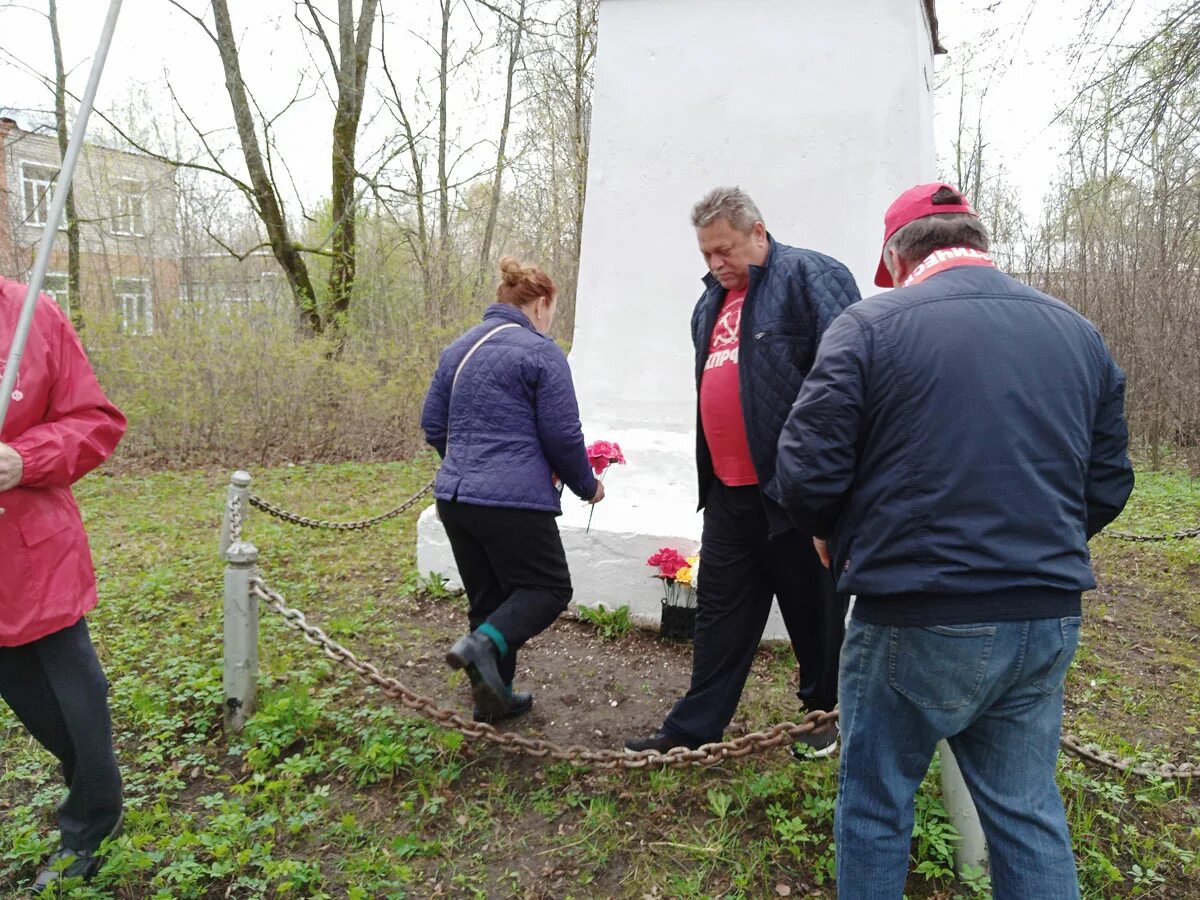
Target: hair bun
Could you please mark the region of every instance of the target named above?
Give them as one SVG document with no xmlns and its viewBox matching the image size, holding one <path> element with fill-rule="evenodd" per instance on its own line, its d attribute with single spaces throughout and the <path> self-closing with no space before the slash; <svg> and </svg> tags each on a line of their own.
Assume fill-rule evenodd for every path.
<svg viewBox="0 0 1200 900">
<path fill-rule="evenodd" d="M 518 259 L 512 256 L 503 256 L 500 261 L 500 283 L 497 289 L 497 301 L 518 306 L 523 306 L 542 297 L 552 299 L 557 293 L 557 288 L 547 274 L 536 265 L 524 264 Z"/>
<path fill-rule="evenodd" d="M 504 256 L 500 262 L 500 270 L 503 283 L 511 287 L 515 287 L 521 284 L 527 277 L 526 267 L 523 266 L 519 260 L 511 256 Z"/>
</svg>

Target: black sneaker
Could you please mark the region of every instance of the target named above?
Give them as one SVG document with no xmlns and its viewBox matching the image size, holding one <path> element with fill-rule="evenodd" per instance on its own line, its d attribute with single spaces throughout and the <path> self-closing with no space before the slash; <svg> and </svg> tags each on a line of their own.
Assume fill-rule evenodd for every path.
<svg viewBox="0 0 1200 900">
<path fill-rule="evenodd" d="M 56 888 L 59 881 L 63 879 L 81 879 L 88 882 L 98 873 L 103 861 L 95 850 L 78 850 L 63 846 L 52 854 L 37 874 L 35 881 L 30 890 L 33 895 L 47 894 Z M 119 836 L 123 828 L 123 813 L 113 828 L 104 840 L 111 840 Z"/>
<path fill-rule="evenodd" d="M 660 728 L 648 736 L 641 738 L 632 738 L 625 741 L 625 749 L 636 752 L 651 750 L 661 753 L 665 753 L 675 747 L 681 746 L 691 749 L 696 749 L 701 745 L 668 734 Z"/>
<path fill-rule="evenodd" d="M 497 667 L 498 655 L 495 645 L 486 634 L 475 631 L 458 640 L 446 655 L 446 662 L 454 669 L 465 669 L 470 680 L 476 708 L 493 720 L 507 713 L 510 706 L 507 689 Z"/>
<path fill-rule="evenodd" d="M 533 705 L 533 694 L 528 692 L 513 692 L 510 696 L 508 709 L 500 715 L 489 715 L 477 705 L 473 711 L 473 719 L 477 722 L 494 723 L 519 717 L 530 711 Z"/>
<path fill-rule="evenodd" d="M 807 760 L 828 758 L 836 753 L 838 748 L 839 729 L 835 723 L 822 730 L 808 733 L 801 735 L 793 745 L 792 754 L 795 759 L 803 761 Z"/>
</svg>

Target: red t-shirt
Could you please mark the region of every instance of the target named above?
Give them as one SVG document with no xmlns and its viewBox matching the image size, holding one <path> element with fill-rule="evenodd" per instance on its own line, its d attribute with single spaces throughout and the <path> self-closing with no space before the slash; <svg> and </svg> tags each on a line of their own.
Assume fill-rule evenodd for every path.
<svg viewBox="0 0 1200 900">
<path fill-rule="evenodd" d="M 729 291 L 718 316 L 710 340 L 709 353 L 700 383 L 700 408 L 702 427 L 712 459 L 716 477 L 727 486 L 741 486 L 757 484 L 758 480 L 750 454 L 741 401 L 738 368 L 741 315 L 746 293 L 744 289 L 739 291 Z"/>
</svg>

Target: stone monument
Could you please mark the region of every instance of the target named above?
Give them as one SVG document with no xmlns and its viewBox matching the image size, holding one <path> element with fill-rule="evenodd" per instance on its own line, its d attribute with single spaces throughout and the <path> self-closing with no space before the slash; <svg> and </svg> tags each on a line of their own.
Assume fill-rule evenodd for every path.
<svg viewBox="0 0 1200 900">
<path fill-rule="evenodd" d="M 772 234 L 785 243 L 822 251 L 847 264 L 865 296 L 876 291 L 872 280 L 879 257 L 883 211 L 901 190 L 934 177 L 932 86 L 937 34 L 933 0 L 847 0 L 838 4 L 780 0 L 601 0 L 588 179 L 574 340 L 570 356 L 587 440 L 618 441 L 629 463 L 611 468 L 605 479 L 608 494 L 585 532 L 589 508 L 566 492 L 559 522 L 572 571 L 576 603 L 629 608 L 638 621 L 658 622 L 661 588 L 644 560 L 661 546 L 692 553 L 700 539 L 694 460 L 696 409 L 690 318 L 706 270 L 689 219 L 691 206 L 715 185 L 739 185 L 757 201 Z M 418 565 L 421 573 L 439 572 L 457 584 L 453 556 L 432 507 L 419 518 Z M 768 637 L 786 637 L 776 608 L 767 626 Z"/>
</svg>

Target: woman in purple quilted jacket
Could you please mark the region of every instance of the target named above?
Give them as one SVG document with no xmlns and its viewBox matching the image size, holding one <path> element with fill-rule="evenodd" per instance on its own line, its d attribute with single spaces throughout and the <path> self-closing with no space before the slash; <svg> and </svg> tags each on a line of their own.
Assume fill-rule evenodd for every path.
<svg viewBox="0 0 1200 900">
<path fill-rule="evenodd" d="M 596 504 L 605 494 L 588 461 L 572 379 L 565 355 L 548 335 L 556 311 L 557 287 L 540 268 L 504 257 L 496 301 L 487 308 L 481 321 L 444 349 L 423 407 L 422 424 L 427 440 L 443 458 L 434 487 L 439 517 L 444 525 L 469 602 L 470 633 L 456 642 L 445 657 L 450 666 L 466 670 L 473 688 L 475 720 L 493 722 L 521 715 L 532 707 L 532 693 L 512 691 L 517 651 L 524 643 L 550 626 L 567 607 L 572 595 L 569 570 L 555 519 L 561 512 L 559 491 L 553 483 L 554 474 L 579 498 Z"/>
</svg>

